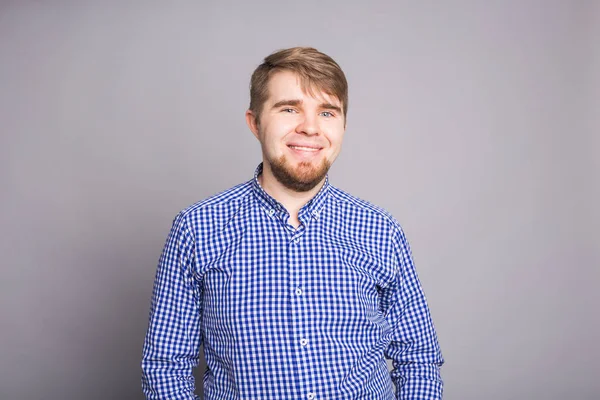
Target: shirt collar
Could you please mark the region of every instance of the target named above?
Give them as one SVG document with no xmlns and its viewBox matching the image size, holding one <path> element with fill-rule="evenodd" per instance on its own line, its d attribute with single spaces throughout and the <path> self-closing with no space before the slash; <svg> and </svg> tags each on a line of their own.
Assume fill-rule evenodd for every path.
<svg viewBox="0 0 600 400">
<path fill-rule="evenodd" d="M 256 169 L 252 185 L 253 191 L 261 204 L 270 214 L 286 211 L 283 205 L 265 191 L 260 184 L 258 177 L 262 174 L 263 168 L 263 163 L 261 162 Z M 324 183 L 318 193 L 306 204 L 301 208 L 299 213 L 300 218 L 306 212 L 317 219 L 321 212 L 330 191 L 329 177 L 326 175 Z"/>
</svg>

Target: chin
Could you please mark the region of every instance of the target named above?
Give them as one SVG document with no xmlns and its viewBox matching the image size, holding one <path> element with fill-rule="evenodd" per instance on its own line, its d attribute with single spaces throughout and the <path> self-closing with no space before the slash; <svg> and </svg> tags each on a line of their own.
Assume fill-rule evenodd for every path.
<svg viewBox="0 0 600 400">
<path fill-rule="evenodd" d="M 298 161 L 292 166 L 288 161 L 284 155 L 278 159 L 270 163 L 274 177 L 282 184 L 288 188 L 298 192 L 305 192 L 311 190 L 324 180 L 327 174 L 331 165 L 326 158 L 316 161 Z"/>
</svg>

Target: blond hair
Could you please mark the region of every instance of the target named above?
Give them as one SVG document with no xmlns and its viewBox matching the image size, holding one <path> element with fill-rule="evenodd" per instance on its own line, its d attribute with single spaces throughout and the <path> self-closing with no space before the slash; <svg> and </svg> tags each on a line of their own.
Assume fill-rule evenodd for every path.
<svg viewBox="0 0 600 400">
<path fill-rule="evenodd" d="M 265 58 L 263 63 L 256 68 L 251 77 L 250 90 L 250 109 L 258 122 L 264 104 L 268 98 L 268 83 L 272 74 L 279 71 L 291 71 L 298 75 L 302 89 L 306 93 L 313 95 L 315 89 L 335 97 L 341 102 L 344 116 L 346 117 L 348 105 L 348 86 L 346 78 L 340 66 L 329 56 L 311 47 L 295 47 L 277 51 Z"/>
</svg>

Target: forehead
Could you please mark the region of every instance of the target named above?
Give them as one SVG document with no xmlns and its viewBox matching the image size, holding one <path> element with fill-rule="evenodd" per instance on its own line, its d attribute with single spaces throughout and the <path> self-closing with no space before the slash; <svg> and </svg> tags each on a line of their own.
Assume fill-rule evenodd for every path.
<svg viewBox="0 0 600 400">
<path fill-rule="evenodd" d="M 274 103 L 284 100 L 288 100 L 297 99 L 301 100 L 308 99 L 313 99 L 319 102 L 325 102 L 340 105 L 340 101 L 336 96 L 328 94 L 314 85 L 307 87 L 303 87 L 301 79 L 299 75 L 291 71 L 279 71 L 272 74 L 269 80 L 268 87 L 268 97 L 267 102 Z"/>
</svg>

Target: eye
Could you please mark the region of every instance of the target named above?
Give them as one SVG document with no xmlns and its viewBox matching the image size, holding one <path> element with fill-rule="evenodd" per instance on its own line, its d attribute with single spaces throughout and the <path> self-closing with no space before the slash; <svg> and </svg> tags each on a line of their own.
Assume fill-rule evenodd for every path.
<svg viewBox="0 0 600 400">
<path fill-rule="evenodd" d="M 329 118 L 334 116 L 334 114 L 333 113 L 328 111 L 323 111 L 325 112 L 321 112 L 321 115 Z"/>
<path fill-rule="evenodd" d="M 295 109 L 291 108 L 286 108 L 282 109 L 283 112 L 290 113 L 296 113 L 297 111 Z"/>
</svg>

